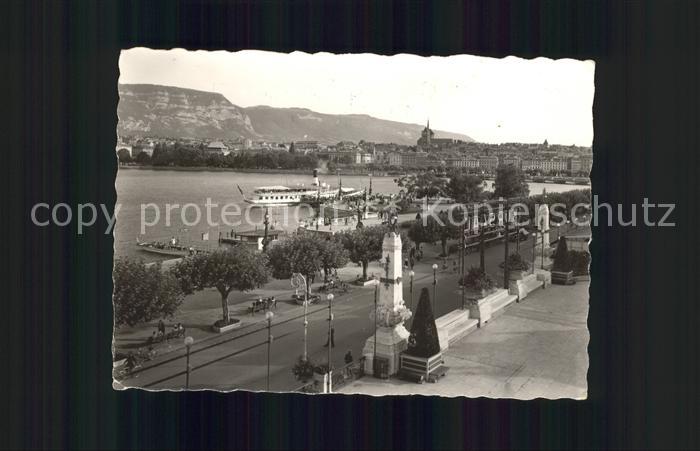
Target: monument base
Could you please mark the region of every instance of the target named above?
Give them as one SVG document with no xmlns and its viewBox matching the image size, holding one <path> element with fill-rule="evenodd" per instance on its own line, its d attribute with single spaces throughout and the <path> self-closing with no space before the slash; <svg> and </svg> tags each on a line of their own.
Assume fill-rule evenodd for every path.
<svg viewBox="0 0 700 451">
<path fill-rule="evenodd" d="M 540 269 L 536 269 L 535 272 L 536 277 L 537 275 L 537 280 L 543 282 L 543 288 L 545 288 L 551 285 L 552 281 L 551 272 L 546 270 Z"/>
<path fill-rule="evenodd" d="M 390 376 L 394 375 L 398 372 L 400 363 L 400 354 L 407 349 L 409 333 L 404 326 L 402 324 L 392 327 L 378 327 L 376 333 L 376 353 L 377 359 L 386 359 L 388 363 L 386 376 Z M 375 335 L 371 335 L 367 340 L 363 349 L 363 355 L 365 358 L 365 364 L 364 373 L 370 375 L 374 375 Z"/>
<path fill-rule="evenodd" d="M 509 284 L 509 294 L 518 296 L 518 300 L 522 300 L 531 292 L 537 289 L 542 287 L 543 282 L 539 280 L 537 274 L 532 274 L 524 276 L 522 279 L 516 280 L 511 280 Z"/>
<path fill-rule="evenodd" d="M 471 301 L 469 308 L 471 318 L 479 319 L 479 327 L 481 327 L 504 308 L 517 300 L 517 296 L 509 294 L 508 290 L 504 289 L 497 289 L 492 293 L 483 298 L 477 300 Z"/>
</svg>

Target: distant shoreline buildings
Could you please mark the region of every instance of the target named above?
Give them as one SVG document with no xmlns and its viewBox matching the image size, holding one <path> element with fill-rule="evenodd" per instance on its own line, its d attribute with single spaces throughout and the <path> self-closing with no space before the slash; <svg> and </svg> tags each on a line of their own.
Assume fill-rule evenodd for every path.
<svg viewBox="0 0 700 451">
<path fill-rule="evenodd" d="M 514 165 L 530 175 L 556 175 L 589 176 L 593 160 L 591 147 L 551 145 L 546 140 L 541 144 L 508 143 L 490 144 L 437 137 L 428 120 L 414 146 L 391 143 L 382 143 L 341 141 L 333 145 L 323 145 L 319 141 L 307 139 L 289 142 L 255 141 L 248 138 L 239 138 L 235 140 L 218 140 L 120 137 L 116 151 L 126 149 L 133 159 L 143 152 L 151 156 L 155 145 L 178 143 L 199 149 L 206 155 L 237 155 L 242 153 L 257 154 L 273 151 L 283 151 L 304 155 L 313 155 L 337 168 L 355 166 L 366 167 L 370 170 L 394 170 L 439 168 L 459 168 L 468 172 L 484 174 L 493 174 L 499 165 Z"/>
</svg>

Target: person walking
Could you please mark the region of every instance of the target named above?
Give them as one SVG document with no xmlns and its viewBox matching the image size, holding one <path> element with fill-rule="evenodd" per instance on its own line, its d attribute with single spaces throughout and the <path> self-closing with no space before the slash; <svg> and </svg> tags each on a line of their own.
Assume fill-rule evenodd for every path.
<svg viewBox="0 0 700 451">
<path fill-rule="evenodd" d="M 346 354 L 345 353 L 344 361 L 346 365 L 347 365 L 353 362 L 353 357 L 351 351 L 352 350 L 348 350 Z"/>
<path fill-rule="evenodd" d="M 161 338 L 165 338 L 165 325 L 162 319 L 160 319 L 158 325 L 158 333 Z"/>
</svg>

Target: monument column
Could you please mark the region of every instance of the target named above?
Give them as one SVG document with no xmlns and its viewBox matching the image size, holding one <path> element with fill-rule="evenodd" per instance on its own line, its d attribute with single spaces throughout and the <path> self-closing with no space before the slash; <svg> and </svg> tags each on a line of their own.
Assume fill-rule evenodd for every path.
<svg viewBox="0 0 700 451">
<path fill-rule="evenodd" d="M 407 347 L 407 341 L 409 333 L 404 326 L 404 321 L 411 317 L 411 312 L 405 305 L 403 298 L 402 263 L 402 243 L 400 235 L 395 231 L 389 231 L 384 237 L 382 248 L 382 260 L 384 264 L 384 274 L 379 281 L 379 294 L 377 304 L 377 310 L 371 314 L 371 320 L 376 314 L 377 324 L 377 332 L 367 339 L 363 352 L 365 359 L 365 374 L 374 374 L 374 367 L 375 348 L 377 360 L 386 361 L 387 367 L 386 374 L 390 376 L 396 374 L 399 368 L 399 356 Z"/>
</svg>

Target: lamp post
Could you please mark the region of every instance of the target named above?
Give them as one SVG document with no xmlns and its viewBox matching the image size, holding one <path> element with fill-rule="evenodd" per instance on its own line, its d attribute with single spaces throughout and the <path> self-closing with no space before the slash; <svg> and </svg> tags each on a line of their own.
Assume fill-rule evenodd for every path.
<svg viewBox="0 0 700 451">
<path fill-rule="evenodd" d="M 262 251 L 265 252 L 267 251 L 268 241 L 269 217 L 270 218 L 269 212 L 269 208 L 266 208 L 266 211 L 264 217 L 264 234 L 262 246 Z"/>
<path fill-rule="evenodd" d="M 542 237 L 541 239 L 542 243 L 541 258 L 541 268 L 544 269 L 544 255 L 545 251 L 544 234 L 544 229 L 541 233 Z"/>
<path fill-rule="evenodd" d="M 307 283 L 306 279 L 302 274 L 298 273 L 294 273 L 291 280 L 292 286 L 296 288 L 303 287 L 304 293 L 304 319 L 303 323 L 304 327 L 304 336 L 303 359 L 305 361 L 307 361 L 307 340 L 308 322 L 307 318 L 308 308 L 308 296 Z"/>
<path fill-rule="evenodd" d="M 432 266 L 434 278 L 433 281 L 433 303 L 434 309 L 436 306 L 436 289 L 437 283 L 436 272 L 438 268 L 438 265 L 434 263 Z"/>
<path fill-rule="evenodd" d="M 460 272 L 460 280 L 462 285 L 461 300 L 461 308 L 464 309 L 465 301 L 465 288 L 463 284 L 464 280 L 465 264 L 465 242 L 466 224 L 466 220 L 462 225 L 460 240 L 460 264 L 459 268 Z M 466 216 L 466 210 L 465 213 Z"/>
<path fill-rule="evenodd" d="M 415 274 L 415 273 L 412 269 L 409 273 L 410 279 L 409 289 L 410 293 L 410 309 L 412 309 L 413 297 L 413 282 Z"/>
<path fill-rule="evenodd" d="M 190 367 L 190 349 L 192 345 L 194 340 L 191 336 L 187 336 L 184 340 L 184 345 L 185 343 L 187 353 L 186 354 L 186 385 L 185 389 L 189 391 L 189 381 L 191 368 Z"/>
<path fill-rule="evenodd" d="M 532 256 L 532 268 L 533 274 L 535 269 L 536 253 L 536 248 L 537 236 L 536 232 L 532 232 L 533 241 Z"/>
<path fill-rule="evenodd" d="M 272 320 L 274 316 L 274 312 L 268 311 L 265 316 L 266 316 L 268 327 L 267 353 L 267 379 L 266 390 L 269 391 L 270 389 L 270 366 L 271 344 L 273 337 L 271 334 L 271 328 Z"/>
<path fill-rule="evenodd" d="M 377 279 L 376 275 L 372 277 L 375 281 L 374 304 L 374 340 L 373 347 L 372 372 L 373 376 L 377 378 L 377 367 L 376 363 L 377 349 L 377 318 L 378 314 L 377 310 L 378 298 L 378 290 L 379 282 Z"/>
<path fill-rule="evenodd" d="M 331 293 L 327 295 L 328 305 L 328 320 L 329 324 L 328 329 L 328 371 L 327 375 L 328 379 L 328 393 L 332 393 L 332 381 L 331 377 L 332 373 L 331 368 L 331 362 L 333 342 L 332 322 L 333 318 L 332 309 L 332 302 L 335 296 Z"/>
<path fill-rule="evenodd" d="M 508 289 L 509 287 L 509 269 L 507 260 L 509 255 L 509 241 L 508 208 L 508 202 L 506 198 L 503 202 L 505 207 L 503 213 L 503 219 L 505 235 L 504 248 L 505 253 L 504 262 L 504 284 L 503 288 Z"/>
<path fill-rule="evenodd" d="M 556 223 L 558 224 L 555 224 L 557 231 L 557 237 L 556 242 L 558 243 L 560 236 L 560 228 L 562 224 L 560 223 Z"/>
<path fill-rule="evenodd" d="M 479 233 L 480 265 L 481 272 L 485 272 L 485 231 L 486 221 L 479 221 Z"/>
</svg>

